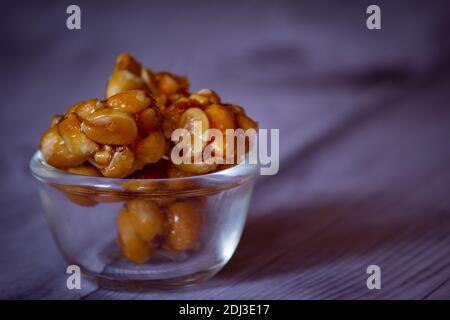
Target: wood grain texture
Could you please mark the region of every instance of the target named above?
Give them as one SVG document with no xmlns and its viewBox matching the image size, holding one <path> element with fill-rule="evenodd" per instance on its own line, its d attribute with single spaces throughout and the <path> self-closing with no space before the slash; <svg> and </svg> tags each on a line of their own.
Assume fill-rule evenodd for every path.
<svg viewBox="0 0 450 320">
<path fill-rule="evenodd" d="M 17 299 L 450 299 L 450 90 L 450 44 L 448 40 L 448 6 L 443 0 L 428 11 L 425 1 L 409 1 L 410 11 L 389 2 L 380 3 L 390 13 L 383 20 L 387 29 L 379 33 L 368 33 L 361 24 L 364 5 L 358 3 L 342 7 L 323 14 L 324 7 L 316 2 L 289 1 L 256 3 L 203 5 L 191 11 L 185 2 L 176 3 L 180 10 L 172 11 L 173 2 L 151 6 L 143 1 L 125 8 L 115 7 L 105 10 L 98 2 L 81 2 L 81 6 L 86 19 L 81 32 L 74 34 L 59 26 L 64 5 L 28 5 L 28 12 L 34 12 L 33 26 L 28 21 L 21 5 L 8 4 L 9 14 L 2 21 L 1 36 L 11 44 L 4 52 L 2 68 L 10 77 L 4 88 L 8 93 L 0 110 L 0 143 L 8 149 L 0 158 L 1 189 L 0 236 L 0 299 Z M 190 76 L 194 88 L 199 89 L 206 84 L 222 93 L 225 100 L 242 103 L 264 128 L 280 128 L 280 172 L 275 176 L 258 178 L 247 223 L 239 246 L 231 261 L 216 277 L 202 284 L 180 290 L 139 292 L 121 292 L 102 289 L 84 280 L 81 291 L 66 290 L 66 265 L 52 240 L 39 202 L 35 183 L 28 172 L 28 162 L 51 115 L 59 113 L 75 101 L 100 95 L 117 52 L 127 50 L 155 69 L 177 70 Z M 372 264 L 380 265 L 382 272 L 382 290 L 368 290 L 366 268 Z M 172 49 L 186 44 L 192 33 L 199 39 L 217 39 L 221 41 L 199 41 L 184 52 Z M 147 33 L 155 23 L 169 35 L 162 42 L 159 33 Z M 118 13 L 129 23 L 123 31 L 114 23 Z M 214 16 L 214 12 L 229 12 L 230 16 Z M 185 21 L 181 30 L 172 21 Z M 197 23 L 200 16 L 209 28 Z M 172 12 L 172 20 L 167 20 L 167 12 Z"/>
</svg>

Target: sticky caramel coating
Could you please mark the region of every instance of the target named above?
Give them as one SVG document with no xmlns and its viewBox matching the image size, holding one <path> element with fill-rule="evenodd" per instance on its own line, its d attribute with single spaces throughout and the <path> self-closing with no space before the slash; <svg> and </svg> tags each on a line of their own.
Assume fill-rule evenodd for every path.
<svg viewBox="0 0 450 320">
<path fill-rule="evenodd" d="M 52 126 L 41 138 L 40 143 L 40 149 L 45 160 L 49 164 L 57 168 L 61 169 L 78 166 L 85 162 L 86 157 L 74 155 L 69 150 L 63 139 L 59 134 L 56 126 Z"/>
<path fill-rule="evenodd" d="M 161 127 L 162 119 L 162 118 L 159 112 L 156 108 L 148 108 L 136 114 L 136 121 L 138 129 L 138 131 L 140 136 L 144 136 L 148 135 L 150 131 L 157 130 Z"/>
<path fill-rule="evenodd" d="M 157 236 L 164 237 L 166 225 L 165 224 L 165 218 L 164 214 L 160 208 L 154 202 L 150 200 L 138 199 L 135 199 L 128 201 L 127 206 L 132 224 L 136 232 L 141 239 L 147 242 L 151 242 Z"/>
<path fill-rule="evenodd" d="M 65 142 L 67 147 L 71 153 L 78 156 L 87 157 L 93 155 L 100 147 L 92 140 L 87 137 L 81 130 L 81 123 L 77 116 L 73 113 L 69 113 L 59 122 L 57 126 L 58 132 Z"/>
<path fill-rule="evenodd" d="M 81 124 L 81 131 L 92 140 L 100 144 L 117 145 L 127 145 L 132 143 L 138 136 L 137 126 L 134 118 L 127 113 L 109 108 L 105 108 L 97 111 L 87 117 Z"/>
<path fill-rule="evenodd" d="M 140 63 L 133 57 L 130 54 L 126 53 L 121 53 L 116 60 L 116 62 L 114 70 L 116 71 L 120 71 L 124 70 L 128 71 L 137 76 L 140 76 L 142 67 Z"/>
<path fill-rule="evenodd" d="M 107 99 L 108 98 L 118 93 L 130 90 L 147 90 L 148 88 L 146 84 L 142 78 L 138 76 L 127 70 L 116 70 L 111 76 L 107 83 L 105 95 Z"/>
<path fill-rule="evenodd" d="M 118 243 L 121 249 L 124 256 L 128 259 L 135 263 L 140 264 L 144 263 L 149 260 L 153 252 L 153 248 L 151 244 L 141 239 L 134 228 L 129 212 L 127 208 L 123 208 L 120 212 L 117 218 L 118 239 Z"/>
<path fill-rule="evenodd" d="M 212 128 L 220 129 L 225 134 L 226 129 L 236 129 L 236 124 L 235 117 L 233 113 L 230 109 L 223 105 L 217 104 L 211 104 L 205 108 L 205 112 L 209 119 Z"/>
<path fill-rule="evenodd" d="M 99 168 L 103 168 L 108 165 L 111 161 L 114 153 L 114 148 L 108 145 L 103 145 L 101 150 L 99 150 L 94 154 L 93 159 L 90 159 L 90 161 L 95 167 Z"/>
<path fill-rule="evenodd" d="M 189 95 L 189 98 L 197 101 L 204 106 L 207 106 L 211 104 L 218 104 L 222 101 L 221 100 L 220 96 L 214 91 L 209 89 L 203 89 Z"/>
<path fill-rule="evenodd" d="M 89 164 L 85 164 L 77 167 L 68 168 L 67 171 L 70 173 L 80 175 L 90 176 L 101 177 L 102 175 L 97 168 Z"/>
<path fill-rule="evenodd" d="M 189 83 L 187 78 L 183 76 L 176 75 L 168 72 L 158 72 L 155 76 L 156 83 L 159 91 L 169 96 L 183 91 L 187 91 L 189 88 Z"/>
<path fill-rule="evenodd" d="M 182 128 L 186 129 L 190 132 L 192 141 L 191 142 L 191 156 L 201 155 L 206 142 L 203 138 L 206 131 L 210 128 L 209 121 L 208 117 L 202 109 L 198 108 L 189 108 L 181 114 L 177 121 L 176 126 L 178 128 Z M 196 146 L 195 141 L 199 141 L 202 143 Z"/>
<path fill-rule="evenodd" d="M 135 157 L 133 153 L 129 147 L 118 147 L 114 153 L 110 162 L 107 166 L 101 169 L 101 173 L 106 177 L 113 178 L 122 178 L 132 173 L 135 161 Z"/>
<path fill-rule="evenodd" d="M 189 98 L 184 97 L 179 99 L 164 110 L 163 113 L 166 118 L 169 119 L 175 123 L 176 123 L 182 114 L 187 110 L 191 108 L 196 108 L 200 109 L 204 107 L 197 101 Z"/>
<path fill-rule="evenodd" d="M 194 203 L 186 201 L 181 201 L 173 204 L 168 207 L 168 218 L 169 230 L 166 242 L 167 247 L 172 250 L 176 251 L 195 250 L 198 246 L 198 240 L 201 228 L 202 220 L 201 213 L 198 207 Z"/>
<path fill-rule="evenodd" d="M 236 116 L 236 118 L 238 126 L 244 130 L 253 129 L 258 129 L 258 123 L 246 115 L 241 113 L 237 113 Z"/>
<path fill-rule="evenodd" d="M 153 98 L 147 91 L 141 90 L 130 90 L 124 92 L 118 93 L 112 96 L 107 99 L 106 103 L 110 108 L 118 110 L 124 112 L 132 114 L 137 113 L 143 111 L 154 104 Z"/>
<path fill-rule="evenodd" d="M 167 169 L 158 169 L 165 178 L 167 174 L 176 178 L 177 172 L 183 175 L 196 175 L 210 173 L 228 166 L 211 164 L 210 160 L 224 157 L 227 148 L 225 136 L 221 141 L 214 142 L 212 137 L 204 137 L 205 131 L 210 128 L 218 129 L 223 133 L 228 129 L 258 129 L 258 123 L 249 117 L 243 108 L 234 104 L 224 103 L 218 93 L 210 89 L 203 89 L 196 92 L 189 92 L 189 82 L 187 78 L 170 72 L 155 72 L 145 67 L 128 53 L 123 53 L 118 56 L 112 74 L 107 83 L 106 90 L 106 100 L 94 99 L 84 100 L 71 106 L 64 115 L 53 117 L 49 129 L 41 138 L 40 147 L 44 158 L 50 165 L 74 173 L 96 176 L 100 175 L 111 178 L 134 178 L 133 173 L 140 172 L 149 164 L 157 162 L 164 157 L 170 158 L 171 150 L 175 144 L 171 140 L 172 132 L 178 128 L 185 128 L 200 141 L 202 145 L 194 145 L 190 152 L 191 156 L 202 155 L 204 151 L 211 152 L 211 158 L 199 163 L 172 165 Z M 169 189 L 186 189 L 186 185 L 177 187 L 175 182 Z M 198 130 L 196 122 L 202 124 L 202 131 Z M 149 189 L 138 186 L 137 189 Z M 153 179 L 149 176 L 143 179 Z"/>
<path fill-rule="evenodd" d="M 104 107 L 104 106 L 103 102 L 98 99 L 89 99 L 75 104 L 65 113 L 68 114 L 75 113 L 80 119 L 84 119 L 93 113 L 100 109 Z"/>
<path fill-rule="evenodd" d="M 138 141 L 135 145 L 133 149 L 138 161 L 143 164 L 154 163 L 158 161 L 162 158 L 164 154 L 165 144 L 165 139 L 163 135 L 160 131 L 151 131 L 147 137 Z"/>
</svg>

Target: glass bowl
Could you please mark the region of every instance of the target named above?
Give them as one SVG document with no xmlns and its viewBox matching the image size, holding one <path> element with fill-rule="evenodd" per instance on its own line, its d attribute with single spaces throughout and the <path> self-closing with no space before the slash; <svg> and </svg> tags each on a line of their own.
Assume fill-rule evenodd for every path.
<svg viewBox="0 0 450 320">
<path fill-rule="evenodd" d="M 234 253 L 240 239 L 245 222 L 257 169 L 257 165 L 251 165 L 246 161 L 228 169 L 209 174 L 186 178 L 154 179 L 116 179 L 75 175 L 57 169 L 47 164 L 38 150 L 31 159 L 30 168 L 33 175 L 39 182 L 39 193 L 46 217 L 55 241 L 60 251 L 69 264 L 79 265 L 83 275 L 94 280 L 102 286 L 118 288 L 122 287 L 133 288 L 181 286 L 199 282 L 210 278 L 223 268 Z M 177 232 L 170 230 L 142 243 L 141 238 L 137 240 L 140 247 L 127 247 L 126 242 L 130 237 L 123 234 L 124 230 L 119 217 L 124 208 L 129 208 L 131 201 L 144 206 L 148 203 L 158 208 L 162 213 L 165 229 L 171 223 L 180 226 L 178 236 L 184 232 L 184 238 L 175 238 Z M 190 215 L 174 215 L 175 207 L 182 208 L 186 207 L 195 208 L 195 222 Z M 142 246 L 151 248 L 150 252 L 139 250 Z"/>
</svg>

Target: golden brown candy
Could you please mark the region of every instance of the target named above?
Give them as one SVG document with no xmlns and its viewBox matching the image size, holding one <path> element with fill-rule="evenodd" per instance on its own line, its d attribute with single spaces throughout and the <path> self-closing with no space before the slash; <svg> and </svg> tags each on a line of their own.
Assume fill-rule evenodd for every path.
<svg viewBox="0 0 450 320">
<path fill-rule="evenodd" d="M 244 108 L 240 106 L 235 104 L 226 103 L 222 105 L 224 105 L 230 109 L 234 114 L 245 114 L 245 112 Z"/>
<path fill-rule="evenodd" d="M 147 85 L 147 86 L 150 91 L 152 95 L 156 96 L 159 94 L 159 90 L 157 86 L 157 83 L 155 74 L 150 69 L 146 68 L 142 68 L 141 75 L 141 77 Z"/>
<path fill-rule="evenodd" d="M 100 148 L 97 144 L 86 136 L 81 130 L 81 123 L 76 115 L 71 113 L 66 115 L 64 119 L 60 121 L 57 127 L 58 128 L 58 132 L 63 139 L 71 153 L 78 156 L 87 157 L 92 155 Z"/>
<path fill-rule="evenodd" d="M 133 117 L 126 113 L 109 108 L 105 108 L 97 111 L 92 114 L 83 121 L 81 125 L 81 129 L 89 138 L 98 143 L 112 145 L 125 145 L 130 144 L 137 138 L 138 134 L 136 123 Z"/>
<path fill-rule="evenodd" d="M 106 177 L 113 178 L 122 178 L 132 173 L 134 165 L 135 157 L 133 153 L 129 147 L 118 147 L 115 152 L 109 164 L 105 167 L 101 169 L 101 173 Z"/>
<path fill-rule="evenodd" d="M 236 127 L 235 118 L 233 113 L 230 109 L 225 106 L 218 104 L 213 104 L 205 107 L 205 112 L 209 119 L 211 127 L 218 129 L 225 133 L 226 129 L 235 129 Z"/>
<path fill-rule="evenodd" d="M 125 257 L 133 262 L 140 264 L 145 262 L 150 259 L 153 252 L 153 246 L 140 238 L 134 228 L 131 219 L 130 214 L 127 208 L 123 208 L 120 212 L 117 218 L 118 240 L 119 246 L 120 246 Z"/>
<path fill-rule="evenodd" d="M 70 173 L 79 175 L 92 176 L 98 177 L 102 176 L 98 169 L 91 165 L 87 164 L 84 165 L 76 167 L 69 168 L 66 170 Z"/>
<path fill-rule="evenodd" d="M 114 70 L 117 71 L 127 70 L 137 76 L 140 76 L 141 72 L 141 64 L 136 60 L 130 54 L 126 53 L 121 53 L 118 57 L 116 61 L 116 64 Z"/>
<path fill-rule="evenodd" d="M 203 148 L 206 142 L 204 135 L 206 130 L 208 130 L 210 126 L 208 117 L 202 109 L 198 108 L 189 108 L 181 114 L 177 121 L 177 128 L 183 128 L 188 130 L 191 136 L 191 143 L 190 147 L 191 153 L 190 151 L 191 156 L 197 156 L 202 154 Z"/>
<path fill-rule="evenodd" d="M 118 93 L 130 90 L 147 90 L 147 86 L 143 79 L 127 70 L 118 70 L 113 73 L 108 82 L 106 88 L 106 99 Z"/>
<path fill-rule="evenodd" d="M 239 127 L 240 128 L 241 128 L 245 131 L 249 129 L 258 129 L 258 123 L 246 115 L 241 113 L 237 113 L 236 116 L 237 123 Z"/>
<path fill-rule="evenodd" d="M 143 90 L 131 90 L 123 92 L 114 95 L 107 99 L 107 104 L 110 108 L 114 109 L 128 113 L 134 114 L 142 111 L 154 104 L 153 99 L 150 94 Z"/>
<path fill-rule="evenodd" d="M 40 143 L 40 149 L 43 156 L 47 163 L 57 168 L 61 169 L 78 166 L 82 164 L 86 159 L 85 157 L 78 156 L 71 153 L 67 147 L 63 139 L 59 134 L 56 126 L 52 126 L 41 138 Z"/>
<path fill-rule="evenodd" d="M 142 163 L 146 164 L 150 163 L 154 163 L 158 161 L 162 158 L 164 154 L 165 144 L 165 139 L 163 135 L 160 131 L 151 131 L 146 138 L 139 140 L 136 144 L 133 149 L 138 160 Z"/>
<path fill-rule="evenodd" d="M 171 120 L 176 123 L 181 115 L 187 110 L 191 108 L 197 108 L 201 109 L 203 107 L 202 106 L 198 101 L 184 97 L 179 99 L 167 108 L 165 109 L 163 113 L 165 117 Z"/>
<path fill-rule="evenodd" d="M 168 179 L 165 183 L 165 184 L 168 189 L 175 190 L 185 190 L 193 188 L 195 186 L 194 182 L 189 180 L 190 179 L 179 179 L 193 176 L 197 175 L 195 173 L 191 173 L 185 172 L 179 169 L 174 165 L 172 163 L 168 165 L 167 170 L 167 174 L 169 178 L 174 178 L 169 180 Z"/>
<path fill-rule="evenodd" d="M 135 199 L 128 201 L 127 206 L 132 224 L 136 232 L 141 239 L 147 242 L 151 242 L 156 236 L 164 236 L 165 232 L 165 218 L 164 214 L 160 208 L 153 202 L 149 200 L 138 199 Z"/>
<path fill-rule="evenodd" d="M 67 114 L 74 113 L 81 119 L 84 119 L 93 113 L 100 109 L 104 107 L 104 104 L 98 99 L 90 99 L 78 103 L 72 106 L 67 112 Z"/>
<path fill-rule="evenodd" d="M 209 173 L 213 171 L 217 168 L 217 164 L 213 163 L 209 164 L 205 162 L 200 162 L 202 163 L 182 163 L 175 166 L 182 171 L 193 174 L 204 174 Z"/>
<path fill-rule="evenodd" d="M 171 159 L 171 152 L 175 144 L 171 139 L 173 131 L 178 128 L 185 128 L 190 132 L 192 139 L 190 149 L 183 148 L 181 156 L 192 157 L 193 163 L 184 163 L 158 169 L 163 176 L 186 176 L 210 173 L 228 167 L 210 163 L 214 159 L 223 160 L 227 149 L 226 138 L 223 134 L 219 137 L 217 131 L 208 137 L 204 134 L 208 128 L 215 128 L 224 134 L 227 129 L 241 128 L 245 130 L 250 128 L 257 129 L 259 124 L 247 116 L 243 108 L 235 104 L 222 103 L 219 95 L 211 89 L 203 89 L 196 92 L 189 92 L 189 83 L 186 77 L 167 72 L 155 73 L 150 69 L 144 67 L 128 53 L 122 53 L 118 57 L 112 74 L 106 86 L 106 100 L 93 99 L 85 100 L 73 105 L 63 116 L 56 116 L 52 119 L 51 127 L 57 130 L 48 130 L 41 138 L 41 150 L 44 157 L 50 165 L 75 173 L 91 175 L 98 175 L 97 169 L 104 176 L 112 178 L 136 177 L 135 172 L 142 176 L 146 176 L 145 169 L 149 164 L 157 162 L 164 157 Z M 175 178 L 173 182 L 130 187 L 143 192 L 157 188 L 178 190 L 195 187 L 180 179 Z M 194 163 L 204 156 L 210 157 L 202 162 Z M 142 179 L 155 179 L 156 175 L 152 174 Z"/>
<path fill-rule="evenodd" d="M 50 126 L 51 127 L 58 125 L 58 124 L 63 118 L 63 116 L 58 115 L 54 115 L 53 117 L 52 115 Z"/>
<path fill-rule="evenodd" d="M 184 201 L 182 202 L 177 202 L 169 206 L 168 211 L 169 232 L 167 237 L 166 244 L 171 250 L 180 251 L 197 249 L 198 244 L 198 240 L 200 232 L 202 221 L 201 213 L 196 205 L 190 202 Z"/>
<path fill-rule="evenodd" d="M 159 94 L 155 96 L 156 104 L 160 111 L 163 111 L 166 107 L 169 102 L 170 102 L 167 96 L 168 95 L 163 94 Z"/>
<path fill-rule="evenodd" d="M 190 95 L 189 98 L 197 101 L 201 104 L 205 106 L 212 104 L 219 104 L 221 100 L 218 94 L 212 90 L 208 89 L 203 89 L 199 91 Z"/>
<path fill-rule="evenodd" d="M 160 72 L 155 75 L 157 85 L 159 90 L 163 93 L 169 96 L 184 90 L 188 90 L 189 86 L 189 83 L 186 77 L 176 75 L 166 72 Z"/>
<path fill-rule="evenodd" d="M 162 119 L 160 115 L 159 111 L 153 108 L 148 108 L 136 114 L 136 121 L 139 133 L 142 136 L 147 136 L 150 131 L 157 130 L 161 125 Z"/>
<path fill-rule="evenodd" d="M 103 145 L 102 149 L 98 151 L 94 154 L 93 160 L 93 164 L 97 167 L 101 168 L 108 165 L 110 163 L 114 153 L 114 149 L 111 146 L 107 145 Z"/>
</svg>

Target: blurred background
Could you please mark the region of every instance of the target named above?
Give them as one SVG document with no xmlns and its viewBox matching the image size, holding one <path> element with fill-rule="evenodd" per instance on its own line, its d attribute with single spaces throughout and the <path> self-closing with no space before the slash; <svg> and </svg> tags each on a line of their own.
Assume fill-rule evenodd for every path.
<svg viewBox="0 0 450 320">
<path fill-rule="evenodd" d="M 0 141 L 3 151 L 0 161 L 1 184 L 0 237 L 0 298 L 151 298 L 172 299 L 195 298 L 240 299 L 357 298 L 450 298 L 450 6 L 448 1 L 209 1 L 1 1 L 0 20 L 2 97 L 0 108 Z M 77 292 L 65 290 L 65 264 L 52 241 L 39 201 L 35 182 L 29 173 L 28 164 L 52 115 L 60 113 L 77 101 L 103 96 L 106 81 L 120 52 L 128 52 L 155 71 L 166 70 L 189 76 L 192 89 L 210 88 L 219 92 L 223 100 L 243 105 L 251 116 L 260 121 L 260 128 L 280 128 L 280 171 L 277 176 L 259 176 L 248 222 L 238 251 L 228 266 L 214 279 L 197 287 L 173 292 L 119 293 L 88 286 Z M 377 263 L 384 270 L 383 290 L 368 291 L 365 285 L 366 266 Z M 66 7 L 75 3 L 81 7 L 81 30 L 70 31 L 66 27 Z M 371 3 L 381 6 L 381 30 L 368 30 L 366 9 Z"/>
</svg>

